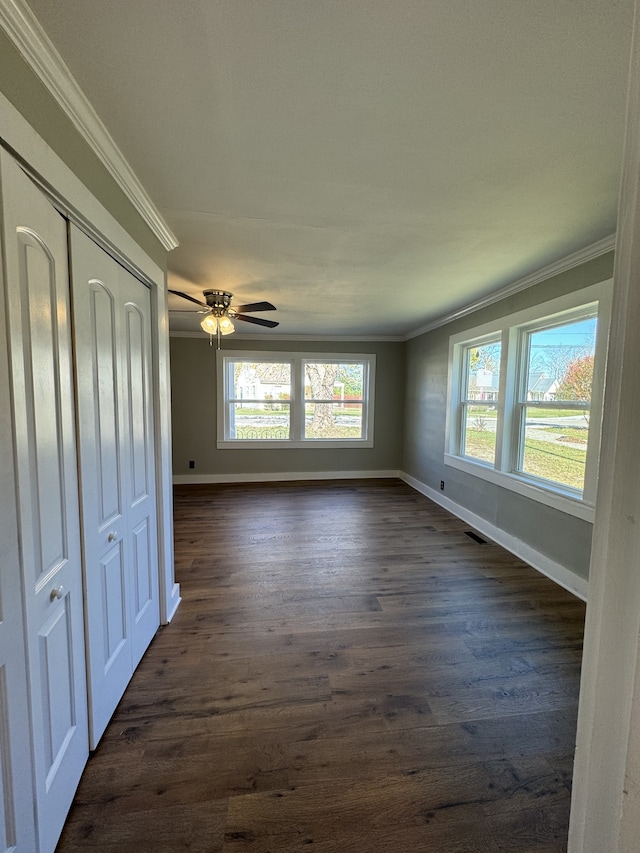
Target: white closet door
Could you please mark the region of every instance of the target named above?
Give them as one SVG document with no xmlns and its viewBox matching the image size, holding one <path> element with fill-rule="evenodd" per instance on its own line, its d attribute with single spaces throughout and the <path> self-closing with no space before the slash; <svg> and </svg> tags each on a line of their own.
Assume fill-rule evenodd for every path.
<svg viewBox="0 0 640 853">
<path fill-rule="evenodd" d="M 39 851 L 46 853 L 54 849 L 88 756 L 88 743 L 81 561 L 69 309 L 67 237 L 67 224 L 11 158 L 3 153 L 0 160 L 3 198 L 7 304 L 18 510 L 26 628 Z"/>
<path fill-rule="evenodd" d="M 0 706 L 0 850 L 18 853 L 32 853 L 36 848 L 34 819 L 32 805 L 32 776 L 26 663 L 24 641 L 23 601 L 13 457 L 13 429 L 7 349 L 3 271 L 0 267 L 0 391 Z"/>
<path fill-rule="evenodd" d="M 120 362 L 116 329 L 118 296 L 117 273 L 110 258 L 71 225 L 72 253 L 74 257 L 73 280 L 73 299 L 79 445 L 82 491 L 82 514 L 85 575 L 90 737 L 91 747 L 95 748 L 131 675 L 131 641 L 127 608 L 130 592 L 123 505 L 123 463 L 127 461 L 122 449 L 124 428 L 123 395 L 117 376 Z M 82 264 L 78 261 L 79 243 L 86 253 L 85 240 L 96 252 L 91 264 L 92 276 L 82 276 Z"/>
<path fill-rule="evenodd" d="M 127 375 L 120 378 L 128 398 L 125 406 L 126 444 L 130 461 L 124 481 L 129 554 L 131 562 L 130 574 L 132 583 L 130 606 L 132 625 L 132 662 L 134 670 L 159 627 L 159 584 L 157 542 L 157 505 L 155 479 L 155 448 L 153 434 L 153 400 L 151 392 L 151 306 L 149 290 L 125 269 L 119 268 L 120 296 L 124 303 L 124 367 Z"/>
<path fill-rule="evenodd" d="M 156 512 L 151 385 L 150 295 L 148 290 L 78 229 L 71 225 L 71 255 L 83 525 L 88 657 L 90 736 L 91 749 L 96 746 L 141 657 L 159 626 L 159 605 Z"/>
</svg>

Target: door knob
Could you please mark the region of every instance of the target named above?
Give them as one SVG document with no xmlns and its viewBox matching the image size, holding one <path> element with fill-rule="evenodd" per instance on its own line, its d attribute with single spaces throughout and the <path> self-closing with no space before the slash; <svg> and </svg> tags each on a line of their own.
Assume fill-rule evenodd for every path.
<svg viewBox="0 0 640 853">
<path fill-rule="evenodd" d="M 50 593 L 50 601 L 52 602 L 56 599 L 62 599 L 64 594 L 64 588 L 61 584 L 61 586 L 52 589 Z"/>
<path fill-rule="evenodd" d="M 112 542 L 116 540 L 117 536 L 117 531 L 113 531 L 108 534 L 108 542 Z"/>
</svg>

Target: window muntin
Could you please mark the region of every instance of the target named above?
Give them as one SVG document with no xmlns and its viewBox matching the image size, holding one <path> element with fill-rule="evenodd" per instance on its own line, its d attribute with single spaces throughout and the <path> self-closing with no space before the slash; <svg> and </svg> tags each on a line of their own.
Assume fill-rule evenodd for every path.
<svg viewBox="0 0 640 853">
<path fill-rule="evenodd" d="M 373 408 L 375 355 L 315 355 L 299 353 L 280 353 L 276 356 L 269 353 L 248 352 L 220 353 L 218 357 L 218 447 L 302 447 L 306 446 L 323 447 L 373 446 Z"/>
<path fill-rule="evenodd" d="M 599 428 L 603 392 L 606 345 L 610 311 L 610 282 L 604 282 L 454 336 L 450 340 L 450 360 L 445 463 L 479 477 L 587 520 L 593 519 L 600 437 Z M 468 377 L 471 364 L 469 351 L 496 340 L 502 342 L 495 416 L 495 446 L 478 450 L 477 433 L 472 434 L 470 388 Z M 477 413 L 486 419 L 489 410 L 482 410 Z M 560 471 L 557 463 L 552 454 L 560 456 Z M 495 402 L 484 400 L 483 405 L 489 407 Z"/>
</svg>

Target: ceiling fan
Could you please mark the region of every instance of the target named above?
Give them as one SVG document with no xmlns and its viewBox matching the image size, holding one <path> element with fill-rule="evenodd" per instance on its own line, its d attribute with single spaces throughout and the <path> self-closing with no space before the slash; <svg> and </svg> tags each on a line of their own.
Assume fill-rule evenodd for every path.
<svg viewBox="0 0 640 853">
<path fill-rule="evenodd" d="M 232 293 L 226 291 L 212 290 L 203 290 L 205 303 L 183 292 L 169 289 L 169 293 L 179 296 L 199 306 L 203 310 L 195 312 L 207 314 L 200 323 L 203 330 L 211 336 L 215 334 L 219 336 L 230 334 L 236 330 L 233 321 L 238 320 L 251 323 L 269 328 L 274 328 L 280 324 L 275 321 L 253 317 L 243 313 L 247 311 L 258 312 L 276 310 L 275 306 L 269 302 L 265 301 L 231 307 Z"/>
</svg>

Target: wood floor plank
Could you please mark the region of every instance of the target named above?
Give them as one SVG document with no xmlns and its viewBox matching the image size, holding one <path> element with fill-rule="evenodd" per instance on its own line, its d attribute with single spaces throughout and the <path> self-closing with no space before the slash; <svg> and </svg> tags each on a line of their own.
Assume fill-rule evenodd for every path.
<svg viewBox="0 0 640 853">
<path fill-rule="evenodd" d="M 327 853 L 562 853 L 566 848 L 584 613 L 584 604 L 493 543 L 479 544 L 464 534 L 469 527 L 398 480 L 353 481 L 177 487 L 174 500 L 176 569 L 183 600 L 171 624 L 160 630 L 138 668 L 82 779 L 57 853 L 103 852 L 285 853 L 313 849 Z"/>
<path fill-rule="evenodd" d="M 149 811 L 122 813 L 107 812 L 94 806 L 76 806 L 65 829 L 63 850 L 73 853 L 125 853 L 129 851 L 144 853 L 223 853 L 226 818 L 226 799 L 173 806 L 164 805 L 161 809 L 156 805 Z"/>
<path fill-rule="evenodd" d="M 415 827 L 415 837 L 424 839 L 433 833 L 424 830 L 437 823 L 440 812 L 454 816 L 461 829 L 467 821 L 479 820 L 479 809 L 497 800 L 509 802 L 511 811 L 519 800 L 521 813 L 533 802 L 539 807 L 542 802 L 549 806 L 566 801 L 568 793 L 557 773 L 542 759 L 537 758 L 467 764 L 462 774 L 459 768 L 431 768 L 414 766 L 402 773 L 389 773 L 364 779 L 339 781 L 334 779 L 261 794 L 241 796 L 230 800 L 226 838 L 228 849 L 244 849 L 238 842 L 245 838 L 252 842 L 263 835 L 267 839 L 282 837 L 295 827 L 296 833 L 318 849 L 323 849 L 325 842 L 339 835 L 353 836 L 353 827 L 365 828 L 371 839 L 389 827 Z M 358 850 L 368 849 L 361 840 Z"/>
</svg>

